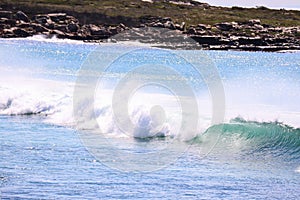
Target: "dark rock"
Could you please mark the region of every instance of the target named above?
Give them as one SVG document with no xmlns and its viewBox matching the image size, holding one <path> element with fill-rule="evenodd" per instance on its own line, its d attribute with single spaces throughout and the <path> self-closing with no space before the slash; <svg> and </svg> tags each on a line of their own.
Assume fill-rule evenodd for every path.
<svg viewBox="0 0 300 200">
<path fill-rule="evenodd" d="M 48 18 L 49 16 L 51 20 L 57 23 L 57 22 L 66 20 L 67 18 L 67 14 L 65 13 L 50 13 L 49 15 L 48 13 Z"/>
<path fill-rule="evenodd" d="M 196 28 L 192 27 L 191 27 L 185 32 L 188 34 L 192 35 L 196 35 L 197 33 L 197 32 Z"/>
<path fill-rule="evenodd" d="M 221 37 L 217 36 L 191 36 L 192 40 L 193 39 L 200 44 L 216 45 L 220 45 L 223 43 L 220 41 Z"/>
<path fill-rule="evenodd" d="M 240 45 L 248 45 L 261 46 L 265 46 L 268 44 L 261 38 L 257 37 L 253 38 L 249 37 L 248 38 L 242 37 L 243 38 L 239 38 L 238 41 Z"/>
<path fill-rule="evenodd" d="M 11 26 L 15 26 L 16 24 L 16 20 L 13 19 L 1 18 L 0 21 L 1 24 L 6 24 Z"/>
<path fill-rule="evenodd" d="M 160 21 L 158 22 L 165 23 L 173 20 L 169 17 L 165 17 L 158 20 Z"/>
<path fill-rule="evenodd" d="M 272 45 L 276 44 L 280 44 L 287 43 L 289 42 L 287 38 L 268 38 L 264 40 L 269 44 L 273 44 Z"/>
<path fill-rule="evenodd" d="M 36 15 L 35 18 L 35 22 L 40 23 L 38 24 L 43 24 L 50 23 L 51 22 L 50 18 L 46 15 Z"/>
<path fill-rule="evenodd" d="M 68 23 L 67 28 L 70 32 L 77 32 L 79 28 L 80 27 L 76 24 L 69 24 Z"/>
<path fill-rule="evenodd" d="M 13 13 L 14 12 L 8 11 L 2 11 L 1 9 L 0 14 L 0 18 L 3 18 L 12 19 Z"/>
<path fill-rule="evenodd" d="M 21 20 L 25 22 L 29 22 L 30 21 L 28 17 L 24 12 L 20 11 L 19 10 L 16 14 L 16 18 L 17 20 Z"/>
<path fill-rule="evenodd" d="M 66 34 L 66 38 L 74 40 L 88 40 L 93 39 L 85 35 L 79 34 Z"/>
<path fill-rule="evenodd" d="M 14 28 L 12 29 L 14 34 L 18 37 L 27 37 L 31 35 L 26 31 L 20 28 Z"/>
<path fill-rule="evenodd" d="M 53 29 L 58 30 L 63 32 L 67 32 L 67 30 L 68 30 L 66 25 L 58 25 L 56 23 Z"/>
<path fill-rule="evenodd" d="M 111 34 L 103 27 L 101 27 L 101 28 L 95 25 L 90 25 L 90 31 L 91 35 L 96 36 L 106 36 Z"/>
<path fill-rule="evenodd" d="M 39 24 L 31 24 L 31 27 L 38 33 L 48 32 L 49 30 L 41 25 Z"/>
<path fill-rule="evenodd" d="M 163 23 L 159 22 L 155 23 L 154 24 L 153 22 L 152 27 L 156 27 L 163 28 L 165 27 Z"/>
<path fill-rule="evenodd" d="M 25 22 L 17 24 L 17 27 L 22 28 L 22 29 L 30 27 L 30 23 L 26 23 Z"/>
<path fill-rule="evenodd" d="M 55 24 L 53 23 L 47 23 L 43 25 L 45 26 L 45 27 L 49 29 L 55 29 Z"/>
<path fill-rule="evenodd" d="M 192 0 L 190 2 L 192 5 L 206 7 L 210 7 L 210 5 L 206 3 L 202 3 L 198 1 Z"/>
<path fill-rule="evenodd" d="M 214 25 L 220 30 L 223 31 L 229 31 L 233 29 L 234 28 L 232 24 L 227 22 L 223 23 L 219 23 Z"/>
</svg>

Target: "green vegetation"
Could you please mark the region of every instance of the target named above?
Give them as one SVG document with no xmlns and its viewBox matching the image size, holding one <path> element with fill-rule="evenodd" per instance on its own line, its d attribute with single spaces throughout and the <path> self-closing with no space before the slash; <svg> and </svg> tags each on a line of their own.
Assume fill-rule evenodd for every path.
<svg viewBox="0 0 300 200">
<path fill-rule="evenodd" d="M 174 22 L 180 23 L 185 21 L 187 25 L 208 24 L 210 25 L 221 22 L 229 22 L 233 21 L 240 22 L 244 22 L 253 19 L 260 19 L 262 23 L 277 26 L 300 26 L 300 11 L 282 10 L 273 10 L 265 7 L 251 8 L 247 9 L 238 7 L 229 8 L 197 5 L 179 5 L 166 1 L 154 1 L 154 3 L 144 2 L 140 0 L 0 0 L 1 6 L 4 9 L 9 9 L 22 10 L 30 16 L 41 13 L 58 12 L 66 12 L 78 18 L 83 23 L 124 23 L 129 26 L 135 26 L 140 20 L 141 17 L 150 16 L 171 17 Z M 183 2 L 187 2 L 190 0 L 180 0 Z"/>
</svg>

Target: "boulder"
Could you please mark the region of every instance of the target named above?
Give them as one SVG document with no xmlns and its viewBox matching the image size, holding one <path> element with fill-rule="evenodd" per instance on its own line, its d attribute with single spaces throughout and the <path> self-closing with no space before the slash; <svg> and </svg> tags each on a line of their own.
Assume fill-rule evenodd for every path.
<svg viewBox="0 0 300 200">
<path fill-rule="evenodd" d="M 65 13 L 51 13 L 47 15 L 51 20 L 57 23 L 60 21 L 63 21 L 67 19 L 67 14 Z"/>
<path fill-rule="evenodd" d="M 17 20 L 21 20 L 25 22 L 29 22 L 30 21 L 28 17 L 24 12 L 20 11 L 19 10 L 16 14 L 16 18 Z"/>
<path fill-rule="evenodd" d="M 68 23 L 67 28 L 70 32 L 74 32 L 73 33 L 78 31 L 79 27 L 77 24 L 69 24 Z"/>
<path fill-rule="evenodd" d="M 107 30 L 103 27 L 101 27 L 101 28 L 95 25 L 90 25 L 90 31 L 91 35 L 107 35 L 109 34 Z"/>
<path fill-rule="evenodd" d="M 233 29 L 234 28 L 233 24 L 228 22 L 223 22 L 225 23 L 219 23 L 214 25 L 220 30 L 223 31 L 229 31 Z"/>
<path fill-rule="evenodd" d="M 12 29 L 13 32 L 15 36 L 20 37 L 27 37 L 31 35 L 26 31 L 24 29 L 18 28 L 17 28 L 16 27 Z"/>
<path fill-rule="evenodd" d="M 53 22 L 44 24 L 44 28 L 45 27 L 49 29 L 55 29 L 55 23 L 51 23 Z"/>
<path fill-rule="evenodd" d="M 51 23 L 51 22 L 50 18 L 46 15 L 37 15 L 34 17 L 34 21 L 37 23 L 42 24 Z"/>
<path fill-rule="evenodd" d="M 49 30 L 41 25 L 39 24 L 32 23 L 31 26 L 33 29 L 34 30 L 38 33 L 48 32 Z"/>
</svg>

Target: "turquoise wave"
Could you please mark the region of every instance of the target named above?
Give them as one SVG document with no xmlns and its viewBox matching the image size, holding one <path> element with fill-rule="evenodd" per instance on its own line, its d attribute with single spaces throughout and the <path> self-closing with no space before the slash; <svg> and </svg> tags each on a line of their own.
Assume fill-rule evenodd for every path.
<svg viewBox="0 0 300 200">
<path fill-rule="evenodd" d="M 210 145 L 215 143 L 212 151 L 218 152 L 223 154 L 227 152 L 230 153 L 239 152 L 239 155 L 271 155 L 277 157 L 281 157 L 288 160 L 293 159 L 300 159 L 300 129 L 289 126 L 279 122 L 267 122 L 247 121 L 241 118 L 236 118 L 225 124 L 215 125 L 211 127 L 204 133 L 196 137 L 190 142 L 202 145 Z"/>
</svg>

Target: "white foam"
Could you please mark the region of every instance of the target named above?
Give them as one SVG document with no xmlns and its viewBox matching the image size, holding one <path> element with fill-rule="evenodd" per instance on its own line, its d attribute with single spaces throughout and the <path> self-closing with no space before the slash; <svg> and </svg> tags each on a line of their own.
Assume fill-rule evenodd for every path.
<svg viewBox="0 0 300 200">
<path fill-rule="evenodd" d="M 82 44 L 91 45 L 100 44 L 95 42 L 93 43 L 91 42 L 87 43 L 83 41 L 79 40 L 75 40 L 67 39 L 57 38 L 56 34 L 50 37 L 49 36 L 40 34 L 41 35 L 36 35 L 24 38 L 12 38 L 6 39 L 4 40 L 17 41 L 37 41 L 41 42 L 58 43 L 76 44 Z"/>
</svg>

